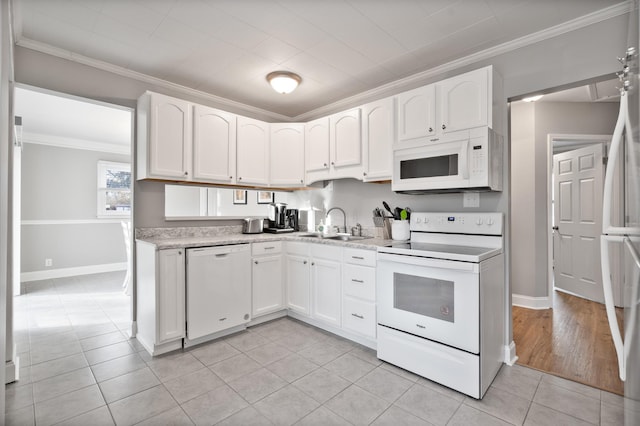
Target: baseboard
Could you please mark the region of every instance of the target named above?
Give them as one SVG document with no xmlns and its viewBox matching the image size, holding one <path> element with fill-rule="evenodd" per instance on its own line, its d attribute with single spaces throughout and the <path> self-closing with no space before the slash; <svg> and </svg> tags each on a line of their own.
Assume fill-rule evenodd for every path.
<svg viewBox="0 0 640 426">
<path fill-rule="evenodd" d="M 548 309 L 551 307 L 549 297 L 534 297 L 516 294 L 512 294 L 512 305 L 532 309 L 538 309 L 536 310 L 544 309 Z"/>
<path fill-rule="evenodd" d="M 93 265 L 79 267 L 55 269 L 27 272 L 21 273 L 21 282 L 26 282 L 42 280 L 75 276 L 116 271 L 127 270 L 127 262 L 122 262 L 120 263 Z"/>
<path fill-rule="evenodd" d="M 516 354 L 516 346 L 514 341 L 510 341 L 512 342 L 510 344 L 505 346 L 504 349 L 504 361 L 507 365 L 512 366 L 517 362 L 518 358 Z"/>
</svg>

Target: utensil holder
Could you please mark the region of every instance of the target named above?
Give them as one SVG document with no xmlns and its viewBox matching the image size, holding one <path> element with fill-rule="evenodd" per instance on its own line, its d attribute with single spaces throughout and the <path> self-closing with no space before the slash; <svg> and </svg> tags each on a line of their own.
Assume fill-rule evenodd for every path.
<svg viewBox="0 0 640 426">
<path fill-rule="evenodd" d="M 405 220 L 394 220 L 391 224 L 391 234 L 393 240 L 408 240 L 410 237 L 409 221 Z"/>
</svg>

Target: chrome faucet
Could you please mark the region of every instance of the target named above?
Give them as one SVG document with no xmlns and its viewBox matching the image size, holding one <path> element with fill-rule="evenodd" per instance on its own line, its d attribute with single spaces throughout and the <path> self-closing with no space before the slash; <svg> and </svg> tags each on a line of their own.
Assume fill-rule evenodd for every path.
<svg viewBox="0 0 640 426">
<path fill-rule="evenodd" d="M 342 208 L 338 207 L 331 207 L 327 212 L 325 217 L 328 218 L 330 213 L 334 210 L 339 210 L 343 215 L 343 228 L 345 233 L 347 232 L 346 219 L 346 214 L 344 210 Z M 340 232 L 340 228 L 338 226 L 338 232 Z"/>
</svg>

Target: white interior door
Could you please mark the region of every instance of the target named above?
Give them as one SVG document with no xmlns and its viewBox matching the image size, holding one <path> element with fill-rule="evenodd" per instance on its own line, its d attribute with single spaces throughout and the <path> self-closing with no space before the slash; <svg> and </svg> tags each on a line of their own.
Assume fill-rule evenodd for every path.
<svg viewBox="0 0 640 426">
<path fill-rule="evenodd" d="M 554 201 L 554 270 L 555 287 L 582 297 L 602 303 L 604 302 L 601 278 L 600 253 L 600 240 L 602 216 L 602 199 L 604 167 L 602 157 L 603 147 L 600 143 L 591 146 L 553 155 Z"/>
</svg>

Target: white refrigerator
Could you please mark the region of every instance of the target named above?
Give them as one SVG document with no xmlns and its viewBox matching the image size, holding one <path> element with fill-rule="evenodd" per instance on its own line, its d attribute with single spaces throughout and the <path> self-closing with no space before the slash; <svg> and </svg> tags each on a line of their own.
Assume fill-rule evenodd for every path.
<svg viewBox="0 0 640 426">
<path fill-rule="evenodd" d="M 640 246 L 640 88 L 638 52 L 640 41 L 638 26 L 640 19 L 639 0 L 634 0 L 629 25 L 628 49 L 620 60 L 623 67 L 619 75 L 621 90 L 620 112 L 614 132 L 607 162 L 608 166 L 605 176 L 603 204 L 603 230 L 601 238 L 601 256 L 605 302 L 609 324 L 617 355 L 619 375 L 624 382 L 625 425 L 640 425 Z M 620 329 L 616 317 L 611 281 L 612 263 L 612 253 L 615 246 L 619 247 L 617 253 L 622 253 L 623 285 L 624 326 Z M 619 167 L 623 168 L 624 181 L 623 188 L 624 194 L 614 194 L 614 177 Z M 612 217 L 613 199 L 625 200 L 622 218 Z"/>
</svg>

